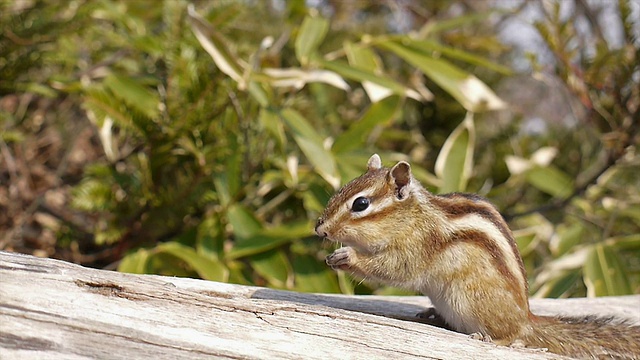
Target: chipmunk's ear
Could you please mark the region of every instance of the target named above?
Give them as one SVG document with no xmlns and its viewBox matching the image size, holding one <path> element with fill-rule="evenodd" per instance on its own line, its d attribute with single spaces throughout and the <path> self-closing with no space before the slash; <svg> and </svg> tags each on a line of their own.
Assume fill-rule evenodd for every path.
<svg viewBox="0 0 640 360">
<path fill-rule="evenodd" d="M 381 168 L 382 166 L 381 160 L 378 154 L 373 154 L 369 159 L 367 164 L 368 170 L 369 171 L 373 170 L 377 170 Z"/>
<path fill-rule="evenodd" d="M 409 194 L 409 186 L 412 180 L 411 169 L 410 164 L 404 161 L 400 161 L 390 170 L 389 175 L 390 182 L 394 184 L 396 188 L 396 195 L 400 200 L 407 198 Z"/>
</svg>

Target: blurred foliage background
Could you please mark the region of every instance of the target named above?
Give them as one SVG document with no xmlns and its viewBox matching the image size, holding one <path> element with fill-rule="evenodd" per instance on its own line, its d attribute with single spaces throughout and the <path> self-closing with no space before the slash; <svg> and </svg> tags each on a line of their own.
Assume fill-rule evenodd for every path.
<svg viewBox="0 0 640 360">
<path fill-rule="evenodd" d="M 592 296 L 640 293 L 640 174 L 639 140 L 640 96 L 639 5 L 632 0 L 608 1 L 429 1 L 286 1 L 76 0 L 72 1 L 0 0 L 0 249 L 63 259 L 89 266 L 130 272 L 183 276 L 301 291 L 388 294 L 402 291 L 368 284 L 330 270 L 323 262 L 334 246 L 314 236 L 311 228 L 326 202 L 338 187 L 363 172 L 369 155 L 378 151 L 387 166 L 401 159 L 410 161 L 423 184 L 435 193 L 462 191 L 480 193 L 495 202 L 514 230 L 530 279 L 532 295 L 549 297 Z M 534 42 L 533 50 L 517 45 L 524 41 Z M 529 31 L 529 40 L 513 36 Z"/>
</svg>

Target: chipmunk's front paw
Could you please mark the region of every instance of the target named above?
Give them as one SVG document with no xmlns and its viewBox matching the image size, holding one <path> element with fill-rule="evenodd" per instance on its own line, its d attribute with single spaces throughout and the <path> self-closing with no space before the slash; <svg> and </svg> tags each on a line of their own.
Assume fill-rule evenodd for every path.
<svg viewBox="0 0 640 360">
<path fill-rule="evenodd" d="M 341 247 L 328 256 L 326 258 L 326 262 L 332 269 L 337 270 L 349 270 L 355 262 L 356 255 L 354 249 L 350 247 Z"/>
</svg>

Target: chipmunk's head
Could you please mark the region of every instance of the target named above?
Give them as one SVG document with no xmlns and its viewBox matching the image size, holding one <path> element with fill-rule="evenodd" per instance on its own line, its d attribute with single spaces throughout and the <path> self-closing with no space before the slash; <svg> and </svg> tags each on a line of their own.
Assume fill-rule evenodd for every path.
<svg viewBox="0 0 640 360">
<path fill-rule="evenodd" d="M 404 161 L 399 162 L 391 168 L 383 168 L 379 155 L 375 154 L 368 161 L 368 169 L 366 173 L 348 183 L 330 199 L 322 215 L 318 220 L 315 229 L 318 235 L 336 242 L 340 242 L 366 252 L 372 253 L 382 249 L 388 244 L 394 233 L 406 223 L 406 215 L 411 212 L 411 203 L 415 200 L 415 196 L 421 188 L 420 184 L 413 178 L 410 165 Z M 403 208 L 410 211 L 399 211 Z"/>
</svg>

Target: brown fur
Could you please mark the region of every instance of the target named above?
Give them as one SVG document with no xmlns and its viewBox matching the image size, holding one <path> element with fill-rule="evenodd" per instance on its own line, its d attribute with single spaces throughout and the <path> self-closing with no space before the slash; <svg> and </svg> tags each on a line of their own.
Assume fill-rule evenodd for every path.
<svg viewBox="0 0 640 360">
<path fill-rule="evenodd" d="M 425 190 L 412 176 L 409 164 L 402 161 L 390 169 L 381 167 L 381 160 L 375 154 L 369 161 L 367 172 L 346 185 L 331 198 L 316 226 L 318 235 L 346 245 L 327 257 L 327 263 L 335 269 L 348 271 L 357 276 L 391 285 L 420 291 L 431 297 L 439 313 L 454 330 L 468 333 L 475 332 L 491 336 L 496 343 L 506 345 L 517 342 L 529 347 L 547 348 L 554 353 L 582 358 L 607 358 L 640 359 L 640 327 L 598 319 L 574 319 L 533 316 L 529 311 L 527 280 L 523 264 L 511 231 L 495 206 L 480 196 L 456 193 L 444 195 L 434 195 Z M 364 211 L 352 211 L 351 201 L 358 196 L 366 196 L 371 203 Z"/>
</svg>

